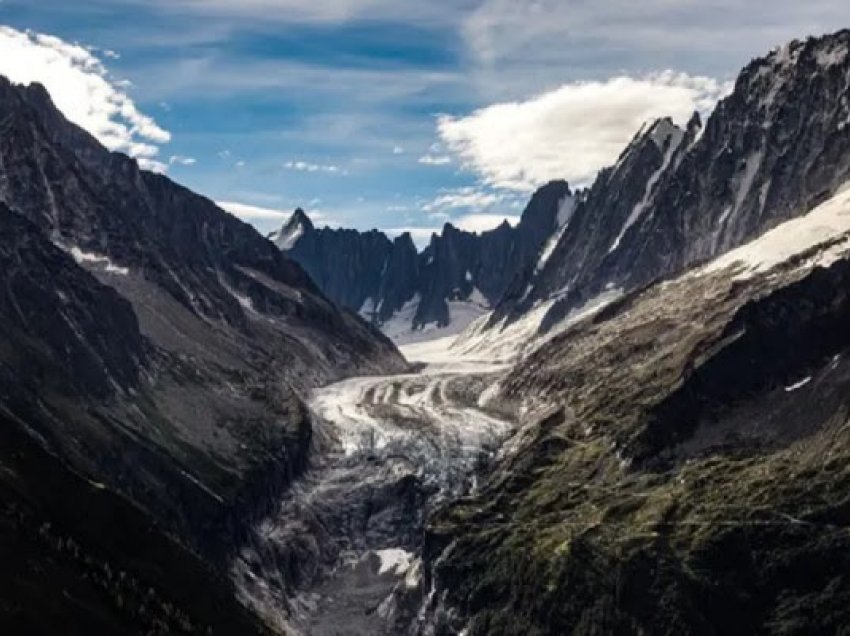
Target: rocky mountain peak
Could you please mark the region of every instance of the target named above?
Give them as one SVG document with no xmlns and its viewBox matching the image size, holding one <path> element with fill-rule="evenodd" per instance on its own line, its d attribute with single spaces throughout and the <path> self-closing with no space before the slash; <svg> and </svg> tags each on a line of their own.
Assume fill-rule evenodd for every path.
<svg viewBox="0 0 850 636">
<path fill-rule="evenodd" d="M 393 242 L 396 247 L 412 248 L 415 253 L 416 250 L 411 233 L 406 231 L 399 235 L 394 238 Z"/>
<path fill-rule="evenodd" d="M 59 112 L 40 85 L 18 86 L 0 77 L 0 466 L 0 520 L 6 553 L 19 553 L 8 579 L 22 582 L 4 588 L 0 622 L 1 633 L 180 633 L 209 631 L 180 612 L 180 605 L 209 616 L 216 630 L 245 613 L 224 581 L 233 554 L 255 520 L 278 502 L 280 490 L 306 465 L 312 425 L 297 393 L 349 374 L 403 370 L 407 365 L 390 342 L 365 322 L 327 301 L 303 270 L 248 225 L 165 176 L 141 170 L 132 158 L 109 151 Z M 32 629 L 11 627 L 25 614 L 38 624 L 45 607 L 62 608 L 62 627 Z M 253 618 L 222 633 L 266 633 Z M 34 551 L 37 528 L 58 530 Z M 179 591 L 193 588 L 220 592 L 209 597 Z"/>
<path fill-rule="evenodd" d="M 535 265 L 542 247 L 557 229 L 564 226 L 573 206 L 573 196 L 566 181 L 552 181 L 535 192 L 515 228 L 506 220 L 492 230 L 473 234 L 447 221 L 439 233 L 433 233 L 426 248 L 419 254 L 408 232 L 391 240 L 378 231 L 361 232 L 326 228 L 304 232 L 294 218 L 279 232 L 270 237 L 279 246 L 288 245 L 287 254 L 303 266 L 322 290 L 338 303 L 360 313 L 398 338 L 416 337 L 416 332 L 426 326 L 459 330 L 493 306 L 520 274 Z"/>
<path fill-rule="evenodd" d="M 302 208 L 298 207 L 293 213 L 287 225 L 299 224 L 310 230 L 314 229 L 313 223 L 309 217 L 306 213 Z"/>
<path fill-rule="evenodd" d="M 586 195 L 580 197 L 568 229 L 563 233 L 544 267 L 516 285 L 500 307 L 498 320 L 506 314 L 520 315 L 537 302 L 559 297 L 558 308 L 551 311 L 553 320 L 610 289 L 633 290 L 736 247 L 784 221 L 803 214 L 833 194 L 850 176 L 850 30 L 792 43 L 750 63 L 739 75 L 731 94 L 720 102 L 702 129 L 698 115 L 693 116 L 683 131 L 667 118 L 650 123 L 639 132 L 612 167 L 602 170 Z"/>
<path fill-rule="evenodd" d="M 688 122 L 686 126 L 686 134 L 690 136 L 694 137 L 702 130 L 703 126 L 702 118 L 699 112 L 695 111 Z"/>
<path fill-rule="evenodd" d="M 293 213 L 281 229 L 268 235 L 268 237 L 281 251 L 287 251 L 291 249 L 303 235 L 315 231 L 315 227 L 309 217 L 300 206 Z"/>
</svg>

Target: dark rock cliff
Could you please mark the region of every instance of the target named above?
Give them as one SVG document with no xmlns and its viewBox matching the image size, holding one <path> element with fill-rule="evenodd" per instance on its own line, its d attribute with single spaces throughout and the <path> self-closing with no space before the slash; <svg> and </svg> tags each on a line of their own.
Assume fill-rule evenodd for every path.
<svg viewBox="0 0 850 636">
<path fill-rule="evenodd" d="M 330 228 L 316 229 L 304 213 L 298 209 L 280 231 L 271 234 L 270 239 L 289 256 L 301 264 L 323 292 L 336 302 L 369 318 L 378 326 L 386 324 L 408 303 L 416 303 L 409 317 L 411 328 L 417 329 L 430 324 L 445 327 L 452 322 L 449 302 L 467 301 L 479 304 L 482 310 L 495 305 L 515 281 L 527 279 L 537 265 L 542 248 L 562 224 L 572 205 L 572 195 L 566 182 L 558 181 L 543 186 L 532 197 L 515 228 L 506 222 L 495 229 L 478 234 L 458 229 L 448 222 L 439 234 L 433 234 L 427 247 L 418 254 L 409 233 L 392 240 L 379 231 L 362 232 Z"/>
<path fill-rule="evenodd" d="M 793 42 L 750 64 L 739 75 L 732 94 L 721 101 L 702 129 L 697 117 L 682 131 L 663 119 L 638 135 L 614 167 L 602 171 L 573 216 L 544 268 L 513 288 L 499 308 L 494 323 L 507 316 L 516 318 L 539 300 L 561 297 L 549 323 L 608 288 L 633 290 L 740 245 L 787 219 L 804 214 L 834 193 L 850 175 L 850 103 L 847 96 L 850 83 L 850 31 Z"/>
<path fill-rule="evenodd" d="M 4 436 L 17 441 L 0 452 L 3 527 L 11 543 L 26 550 L 14 567 L 33 569 L 32 577 L 4 578 L 0 622 L 28 632 L 49 633 L 62 610 L 39 612 L 30 587 L 40 571 L 56 573 L 55 587 L 45 585 L 44 597 L 61 608 L 76 604 L 63 631 L 90 634 L 93 625 L 111 625 L 115 633 L 196 633 L 209 624 L 215 633 L 251 633 L 265 630 L 239 607 L 222 575 L 252 522 L 272 509 L 281 490 L 307 465 L 312 425 L 298 392 L 347 374 L 401 371 L 407 366 L 390 341 L 355 315 L 335 308 L 297 265 L 247 225 L 165 177 L 141 171 L 132 159 L 108 151 L 60 115 L 41 86 L 19 87 L 0 79 L 0 409 Z M 31 527 L 44 527 L 54 551 L 37 552 Z M 112 589 L 108 581 L 119 573 L 146 594 Z M 124 537 L 143 537 L 136 552 L 119 549 Z M 211 594 L 207 601 L 198 590 L 208 584 Z M 177 589 L 180 581 L 192 583 L 194 590 Z M 64 549 L 70 544 L 80 547 L 70 557 Z"/>
</svg>

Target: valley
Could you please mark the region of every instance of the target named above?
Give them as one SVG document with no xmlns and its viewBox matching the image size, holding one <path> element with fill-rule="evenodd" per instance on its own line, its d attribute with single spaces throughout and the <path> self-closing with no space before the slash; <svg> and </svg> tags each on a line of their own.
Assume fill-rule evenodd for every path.
<svg viewBox="0 0 850 636">
<path fill-rule="evenodd" d="M 635 127 L 617 111 L 600 124 L 628 129 L 619 156 L 580 174 L 580 188 L 558 175 L 511 177 L 517 157 L 494 172 L 516 188 L 511 195 L 429 183 L 445 210 L 416 193 L 416 213 L 391 196 L 396 225 L 384 230 L 345 229 L 319 209 L 284 211 L 215 201 L 174 182 L 164 170 L 195 165 L 180 154 L 156 163 L 157 146 L 133 146 L 123 155 L 60 109 L 65 93 L 0 77 L 0 553 L 8 572 L 0 578 L 0 632 L 4 634 L 298 636 L 602 636 L 610 634 L 840 634 L 850 620 L 850 29 L 781 45 L 746 65 L 728 89 L 711 78 L 656 76 L 653 92 L 680 83 L 680 121 L 648 109 Z M 0 42 L 26 41 L 110 87 L 111 78 L 89 50 L 0 26 Z M 393 143 L 385 153 L 416 168 L 457 165 L 456 179 L 484 149 L 446 141 L 415 160 Z M 372 155 L 347 167 L 278 157 L 276 169 L 342 183 L 385 164 Z M 229 191 L 251 163 L 221 149 L 215 175 Z M 161 140 L 168 136 L 110 92 L 113 108 Z M 437 116 L 440 135 L 459 125 L 452 115 Z M 592 114 L 570 129 L 584 135 L 597 124 Z M 456 215 L 457 208 L 498 205 L 475 214 Z M 484 109 L 468 116 L 487 120 L 504 109 Z M 568 90 L 598 90 L 591 81 Z"/>
<path fill-rule="evenodd" d="M 516 424 L 488 409 L 483 397 L 505 364 L 461 358 L 449 348 L 454 338 L 446 338 L 401 348 L 407 359 L 417 367 L 417 372 L 402 375 L 353 378 L 313 391 L 309 404 L 314 415 L 316 440 L 311 468 L 285 498 L 278 513 L 264 521 L 257 529 L 250 549 L 242 551 L 234 569 L 237 585 L 250 603 L 272 619 L 288 613 L 291 617 L 280 626 L 316 635 L 357 634 L 394 634 L 415 622 L 425 597 L 421 544 L 426 519 L 437 507 L 476 490 L 479 476 L 493 463 Z M 276 569 L 283 554 L 289 557 L 286 575 Z"/>
</svg>

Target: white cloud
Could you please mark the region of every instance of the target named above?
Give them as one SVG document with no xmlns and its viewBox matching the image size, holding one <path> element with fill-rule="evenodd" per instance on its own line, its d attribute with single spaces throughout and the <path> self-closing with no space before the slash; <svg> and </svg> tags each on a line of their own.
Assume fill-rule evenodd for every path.
<svg viewBox="0 0 850 636">
<path fill-rule="evenodd" d="M 226 201 L 217 201 L 216 203 L 219 207 L 232 214 L 246 221 L 263 220 L 275 220 L 284 221 L 289 219 L 292 215 L 292 211 L 286 211 L 278 209 L 258 206 L 238 202 Z M 310 208 L 305 211 L 313 222 L 318 222 L 326 218 L 320 209 Z"/>
<path fill-rule="evenodd" d="M 273 20 L 291 23 L 341 23 L 351 20 L 362 19 L 403 20 L 415 23 L 446 23 L 456 12 L 437 3 L 417 2 L 413 0 L 208 0 L 124 0 L 141 4 L 159 6 L 164 9 L 181 11 L 190 9 L 207 16 L 215 15 L 236 16 L 267 22 Z"/>
<path fill-rule="evenodd" d="M 763 4 L 736 0 L 602 0 L 592 2 L 566 2 L 562 0 L 481 0 L 461 18 L 460 32 L 474 66 L 494 70 L 503 77 L 506 71 L 521 82 L 534 77 L 537 71 L 555 66 L 581 73 L 586 69 L 600 70 L 657 68 L 675 59 L 684 68 L 700 69 L 707 73 L 733 72 L 755 54 L 764 54 L 774 46 L 794 38 L 830 31 L 847 22 L 850 12 L 845 0 L 772 0 L 766 12 Z"/>
<path fill-rule="evenodd" d="M 323 172 L 333 174 L 348 175 L 347 171 L 335 165 L 326 165 L 311 163 L 303 161 L 288 161 L 283 164 L 284 169 L 313 173 L 318 172 Z"/>
<path fill-rule="evenodd" d="M 656 117 L 669 116 L 683 124 L 695 110 L 708 111 L 732 86 L 711 79 L 666 71 L 642 78 L 617 77 L 604 81 L 572 83 L 525 101 L 495 104 L 462 117 L 442 116 L 438 119 L 438 133 L 446 146 L 459 156 L 464 167 L 474 171 L 490 186 L 528 192 L 551 179 L 565 178 L 574 183 L 588 183 L 602 167 L 612 164 L 643 123 Z"/>
<path fill-rule="evenodd" d="M 291 212 L 287 212 L 275 209 L 261 207 L 237 202 L 223 201 L 217 201 L 217 205 L 226 211 L 244 220 L 261 219 L 286 220 L 291 216 Z"/>
<path fill-rule="evenodd" d="M 183 156 L 179 155 L 172 155 L 169 159 L 169 165 L 173 165 L 176 164 L 184 166 L 191 166 L 197 163 L 196 159 L 192 157 Z"/>
<path fill-rule="evenodd" d="M 443 209 L 449 209 L 468 208 L 480 210 L 499 203 L 504 200 L 504 196 L 498 193 L 483 190 L 473 187 L 463 187 L 454 189 L 447 190 L 440 194 L 433 200 L 423 205 L 422 208 L 425 211 L 431 211 Z"/>
<path fill-rule="evenodd" d="M 22 32 L 6 26 L 0 26 L 0 73 L 13 82 L 20 84 L 41 83 L 47 90 L 58 109 L 71 121 L 85 129 L 111 150 L 124 152 L 136 158 L 142 167 L 162 171 L 166 169 L 165 164 L 156 160 L 160 145 L 170 141 L 170 133 L 161 128 L 153 119 L 141 113 L 124 90 L 125 84 L 113 78 L 93 52 L 77 44 L 71 44 L 53 36 L 28 31 Z M 110 52 L 104 52 L 105 57 L 113 57 Z"/>
<path fill-rule="evenodd" d="M 511 225 L 515 225 L 520 221 L 520 216 L 497 214 L 468 214 L 457 219 L 452 223 L 457 227 L 466 231 L 479 233 L 496 228 L 507 220 Z"/>
<path fill-rule="evenodd" d="M 395 156 L 396 155 L 404 154 L 404 148 L 400 146 L 394 146 L 392 152 Z"/>
<path fill-rule="evenodd" d="M 451 163 L 451 157 L 444 155 L 438 155 L 426 154 L 418 159 L 418 163 L 425 165 L 430 165 L 439 166 L 446 165 Z"/>
</svg>

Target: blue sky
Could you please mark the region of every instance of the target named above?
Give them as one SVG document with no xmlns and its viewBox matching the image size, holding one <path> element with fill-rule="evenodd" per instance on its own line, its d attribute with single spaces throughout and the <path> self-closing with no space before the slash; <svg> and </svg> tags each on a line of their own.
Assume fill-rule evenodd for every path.
<svg viewBox="0 0 850 636">
<path fill-rule="evenodd" d="M 480 230 L 501 216 L 516 216 L 535 185 L 561 175 L 580 185 L 614 157 L 643 119 L 670 113 L 680 120 L 694 109 L 708 111 L 744 63 L 791 38 L 830 31 L 850 23 L 849 3 L 832 0 L 749 2 L 726 0 L 598 0 L 451 0 L 429 3 L 394 0 L 84 0 L 71 3 L 52 0 L 0 0 L 0 22 L 18 31 L 31 30 L 89 47 L 137 108 L 171 136 L 154 142 L 171 177 L 218 201 L 241 203 L 240 214 L 266 232 L 284 220 L 273 213 L 301 206 L 317 215 L 317 222 L 396 231 L 413 227 L 421 238 L 447 220 Z"/>
</svg>

